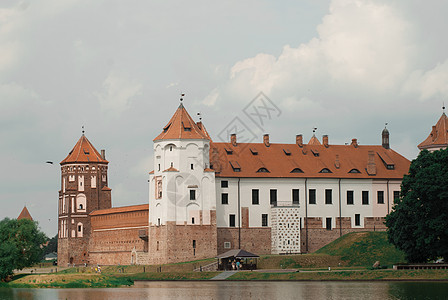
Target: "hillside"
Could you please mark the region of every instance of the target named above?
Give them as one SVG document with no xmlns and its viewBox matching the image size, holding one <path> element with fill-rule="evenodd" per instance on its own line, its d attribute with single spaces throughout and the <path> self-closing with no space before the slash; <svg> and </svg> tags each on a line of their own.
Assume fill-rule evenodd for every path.
<svg viewBox="0 0 448 300">
<path fill-rule="evenodd" d="M 387 232 L 356 232 L 354 233 L 350 233 L 343 236 L 315 252 L 317 254 L 325 254 L 337 256 L 340 256 L 342 260 L 346 262 L 348 266 L 372 266 L 376 261 L 380 261 L 380 264 L 384 266 L 386 265 L 390 266 L 395 263 L 400 262 L 405 262 L 404 253 L 397 249 L 387 241 Z"/>
</svg>

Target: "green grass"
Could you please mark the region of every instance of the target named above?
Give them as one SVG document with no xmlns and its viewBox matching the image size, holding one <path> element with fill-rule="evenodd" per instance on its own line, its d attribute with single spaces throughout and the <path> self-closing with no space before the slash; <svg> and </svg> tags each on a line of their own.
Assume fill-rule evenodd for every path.
<svg viewBox="0 0 448 300">
<path fill-rule="evenodd" d="M 325 254 L 335 256 L 340 256 L 342 260 L 346 262 L 348 266 L 363 266 L 370 267 L 377 261 L 379 261 L 381 265 L 391 267 L 394 263 L 405 262 L 405 258 L 404 253 L 397 249 L 387 241 L 387 232 L 356 232 L 354 233 L 350 233 L 343 236 L 315 252 L 317 254 Z"/>
</svg>

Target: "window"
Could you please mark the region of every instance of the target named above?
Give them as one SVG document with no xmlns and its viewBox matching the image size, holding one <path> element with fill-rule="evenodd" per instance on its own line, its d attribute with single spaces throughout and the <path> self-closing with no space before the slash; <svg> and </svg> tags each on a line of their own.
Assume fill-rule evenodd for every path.
<svg viewBox="0 0 448 300">
<path fill-rule="evenodd" d="M 252 189 L 252 204 L 254 205 L 258 205 L 259 203 L 259 190 L 257 189 Z"/>
<path fill-rule="evenodd" d="M 225 205 L 228 204 L 228 193 L 222 193 L 221 196 L 221 204 Z"/>
<path fill-rule="evenodd" d="M 83 210 L 83 204 L 79 204 L 79 210 Z"/>
<path fill-rule="evenodd" d="M 316 204 L 316 190 L 314 189 L 310 189 L 309 192 L 309 204 Z"/>
<path fill-rule="evenodd" d="M 81 232 L 82 230 L 82 225 L 78 225 L 78 232 Z"/>
<path fill-rule="evenodd" d="M 190 200 L 196 200 L 196 190 L 192 190 L 194 189 L 190 190 Z"/>
<path fill-rule="evenodd" d="M 158 163 L 158 171 L 160 171 L 161 167 L 160 163 L 159 165 Z"/>
<path fill-rule="evenodd" d="M 332 230 L 332 218 L 326 218 L 326 230 Z"/>
<path fill-rule="evenodd" d="M 362 173 L 357 169 L 352 169 L 347 173 Z"/>
<path fill-rule="evenodd" d="M 292 192 L 292 203 L 295 204 L 299 204 L 299 189 L 293 189 Z"/>
<path fill-rule="evenodd" d="M 332 173 L 328 168 L 324 168 L 318 173 Z"/>
<path fill-rule="evenodd" d="M 172 145 L 171 147 L 170 145 L 170 151 L 174 150 L 173 149 Z"/>
<path fill-rule="evenodd" d="M 191 164 L 190 166 L 191 170 L 194 170 L 194 164 Z"/>
<path fill-rule="evenodd" d="M 196 247 L 196 240 L 193 240 L 192 246 L 194 250 Z"/>
<path fill-rule="evenodd" d="M 271 189 L 270 192 L 270 204 L 276 206 L 277 204 L 277 190 L 275 189 Z"/>
<path fill-rule="evenodd" d="M 377 191 L 377 203 L 380 204 L 384 204 L 384 191 Z"/>
<path fill-rule="evenodd" d="M 228 188 L 228 181 L 227 180 L 223 180 L 222 182 L 221 180 L 221 188 Z"/>
<path fill-rule="evenodd" d="M 161 224 L 161 221 L 159 217 L 158 219 L 158 226 L 162 225 Z"/>
<path fill-rule="evenodd" d="M 360 222 L 360 214 L 355 214 L 355 226 L 360 226 L 361 225 Z"/>
<path fill-rule="evenodd" d="M 365 205 L 369 205 L 369 192 L 367 191 L 362 191 L 362 204 Z"/>
<path fill-rule="evenodd" d="M 330 189 L 326 189 L 325 192 L 325 204 L 332 204 L 332 190 Z"/>
<path fill-rule="evenodd" d="M 353 205 L 354 203 L 354 191 L 347 191 L 347 205 Z"/>
<path fill-rule="evenodd" d="M 299 168 L 295 168 L 289 173 L 305 173 Z"/>
<path fill-rule="evenodd" d="M 192 217 L 191 224 L 195 224 L 195 219 L 196 218 Z"/>
<path fill-rule="evenodd" d="M 258 169 L 257 172 L 258 173 L 270 173 L 268 169 L 263 167 L 262 167 Z"/>
<path fill-rule="evenodd" d="M 262 226 L 264 227 L 268 226 L 268 214 L 262 214 Z"/>
<path fill-rule="evenodd" d="M 229 226 L 231 227 L 235 227 L 235 216 L 234 214 L 230 214 L 229 217 Z"/>
<path fill-rule="evenodd" d="M 401 198 L 400 197 L 400 191 L 394 191 L 393 194 L 394 200 Z"/>
<path fill-rule="evenodd" d="M 231 243 L 229 242 L 224 242 L 224 249 L 230 249 L 231 247 Z"/>
</svg>

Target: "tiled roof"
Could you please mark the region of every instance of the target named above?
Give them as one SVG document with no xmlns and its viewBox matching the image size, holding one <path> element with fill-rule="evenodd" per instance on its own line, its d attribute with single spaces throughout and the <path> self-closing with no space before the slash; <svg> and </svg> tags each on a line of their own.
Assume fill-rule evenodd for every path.
<svg viewBox="0 0 448 300">
<path fill-rule="evenodd" d="M 448 119 L 444 112 L 436 124 L 436 125 L 432 127 L 432 130 L 428 137 L 421 143 L 417 146 L 420 150 L 428 148 L 437 147 L 446 147 L 448 144 Z"/>
<path fill-rule="evenodd" d="M 25 205 L 17 219 L 18 220 L 24 219 L 33 220 L 33 219 L 30 214 L 26 206 Z"/>
<path fill-rule="evenodd" d="M 103 159 L 100 154 L 85 136 L 84 133 L 74 147 L 69 153 L 68 155 L 64 160 L 60 162 L 61 165 L 69 163 L 87 163 L 91 162 L 100 163 L 108 163 L 108 161 Z"/>
<path fill-rule="evenodd" d="M 210 155 L 212 168 L 216 171 L 216 177 L 278 177 L 301 178 L 363 178 L 400 179 L 409 171 L 410 161 L 393 150 L 377 146 L 330 145 L 326 147 L 322 145 L 303 145 L 302 148 L 295 144 L 271 144 L 268 148 L 262 143 L 238 143 L 236 147 L 229 143 L 211 143 Z"/>
<path fill-rule="evenodd" d="M 168 123 L 163 129 L 162 133 L 157 136 L 154 141 L 158 140 L 169 139 L 210 139 L 203 125 L 201 123 L 201 128 L 195 123 L 184 107 L 182 103 L 180 105 Z"/>
<path fill-rule="evenodd" d="M 162 172 L 179 172 L 179 170 L 173 167 L 171 167 L 167 169 Z"/>
<path fill-rule="evenodd" d="M 102 191 L 111 191 L 112 189 L 106 186 L 105 185 L 102 189 Z"/>
<path fill-rule="evenodd" d="M 313 135 L 308 143 L 308 145 L 321 145 L 320 141 L 318 139 L 315 135 Z"/>
<path fill-rule="evenodd" d="M 149 210 L 149 204 L 140 204 L 142 205 L 138 205 L 119 207 L 110 208 L 108 209 L 96 210 L 90 213 L 91 216 L 108 214 L 119 213 L 135 211 L 138 211 Z"/>
</svg>

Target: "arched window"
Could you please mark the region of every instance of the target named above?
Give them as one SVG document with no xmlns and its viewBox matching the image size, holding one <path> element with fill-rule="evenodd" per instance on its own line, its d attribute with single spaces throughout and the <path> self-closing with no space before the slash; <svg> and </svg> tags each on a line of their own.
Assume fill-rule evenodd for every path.
<svg viewBox="0 0 448 300">
<path fill-rule="evenodd" d="M 328 168 L 324 168 L 318 173 L 332 173 Z"/>
<path fill-rule="evenodd" d="M 348 173 L 361 173 L 358 169 L 354 168 L 355 169 L 351 169 Z"/>
<path fill-rule="evenodd" d="M 289 173 L 305 173 L 299 168 L 295 168 Z"/>
<path fill-rule="evenodd" d="M 270 173 L 268 169 L 264 167 L 262 167 L 258 169 L 257 173 Z"/>
</svg>

